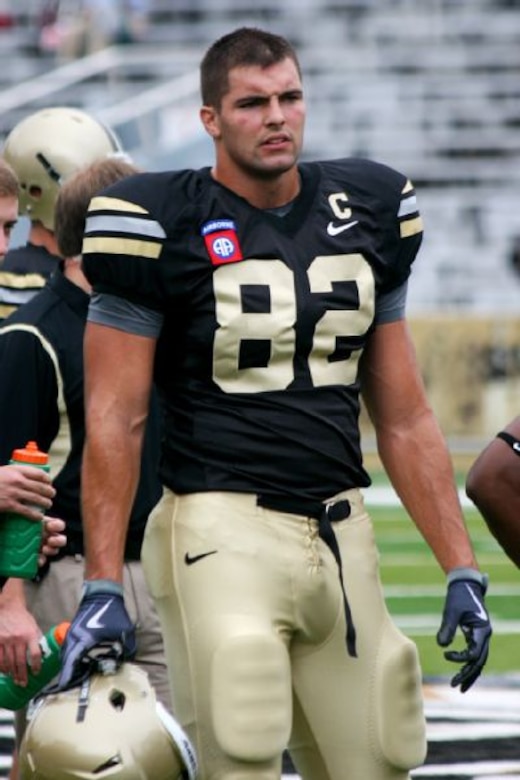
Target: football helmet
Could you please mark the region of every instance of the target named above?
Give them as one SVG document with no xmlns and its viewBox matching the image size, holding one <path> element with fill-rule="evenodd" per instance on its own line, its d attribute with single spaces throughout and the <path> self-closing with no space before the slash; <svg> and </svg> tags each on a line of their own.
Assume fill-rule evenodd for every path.
<svg viewBox="0 0 520 780">
<path fill-rule="evenodd" d="M 119 141 L 113 132 L 88 114 L 78 109 L 63 107 L 50 107 L 38 111 L 22 119 L 7 136 L 2 155 L 15 171 L 20 183 L 19 214 L 41 222 L 49 230 L 54 230 L 54 208 L 61 184 L 78 170 L 100 159 L 110 156 L 124 154 Z"/>
<path fill-rule="evenodd" d="M 56 693 L 51 693 L 36 700 L 20 747 L 19 768 L 21 780 L 135 780 L 195 780 L 197 773 L 197 763 L 194 749 L 181 727 L 156 699 L 154 690 L 145 671 L 131 663 L 123 663 L 116 671 L 107 674 L 95 673 L 79 687 Z"/>
</svg>

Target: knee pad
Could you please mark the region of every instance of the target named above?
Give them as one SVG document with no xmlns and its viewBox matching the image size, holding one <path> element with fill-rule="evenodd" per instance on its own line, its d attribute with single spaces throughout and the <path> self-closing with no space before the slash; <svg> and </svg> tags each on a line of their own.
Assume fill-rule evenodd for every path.
<svg viewBox="0 0 520 780">
<path fill-rule="evenodd" d="M 212 662 L 210 695 L 213 725 L 217 742 L 227 755 L 237 761 L 260 762 L 278 758 L 286 746 L 290 735 L 292 715 L 292 702 L 290 664 L 285 645 L 273 635 L 243 635 L 228 638 L 216 651 Z"/>
<path fill-rule="evenodd" d="M 379 747 L 388 762 L 396 768 L 409 770 L 424 763 L 427 748 L 425 719 L 423 710 L 422 687 L 422 678 L 417 649 L 414 643 L 399 632 L 394 629 L 386 633 L 382 647 L 376 676 L 374 710 Z"/>
</svg>

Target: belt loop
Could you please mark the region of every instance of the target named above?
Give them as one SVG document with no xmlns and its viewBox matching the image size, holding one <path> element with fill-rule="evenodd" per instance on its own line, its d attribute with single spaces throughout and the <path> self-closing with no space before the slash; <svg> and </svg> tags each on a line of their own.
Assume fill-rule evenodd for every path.
<svg viewBox="0 0 520 780">
<path fill-rule="evenodd" d="M 318 532 L 320 537 L 327 545 L 334 556 L 338 567 L 339 577 L 343 595 L 344 609 L 347 627 L 346 636 L 346 641 L 348 652 L 351 657 L 357 657 L 356 640 L 356 632 L 344 585 L 341 556 L 339 546 L 331 522 L 329 514 L 331 509 L 338 504 L 328 504 L 324 508 L 318 520 Z M 337 503 L 339 504 L 346 503 L 349 511 L 343 517 L 348 517 L 350 513 L 350 507 L 347 501 Z"/>
</svg>

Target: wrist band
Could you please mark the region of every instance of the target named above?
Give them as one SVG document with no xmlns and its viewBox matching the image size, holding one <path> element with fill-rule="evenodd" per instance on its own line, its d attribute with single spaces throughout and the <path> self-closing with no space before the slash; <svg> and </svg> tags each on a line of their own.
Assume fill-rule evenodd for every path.
<svg viewBox="0 0 520 780">
<path fill-rule="evenodd" d="M 520 440 L 519 440 L 507 432 L 505 431 L 500 431 L 496 436 L 506 442 L 510 447 L 515 454 L 520 457 Z"/>
<path fill-rule="evenodd" d="M 105 579 L 97 579 L 95 580 L 87 580 L 83 582 L 82 596 L 93 595 L 100 593 L 121 596 L 123 596 L 123 585 L 113 580 Z"/>
<path fill-rule="evenodd" d="M 488 575 L 470 567 L 459 567 L 450 571 L 447 576 L 448 585 L 452 584 L 453 582 L 462 580 L 478 582 L 486 591 L 489 579 Z"/>
</svg>

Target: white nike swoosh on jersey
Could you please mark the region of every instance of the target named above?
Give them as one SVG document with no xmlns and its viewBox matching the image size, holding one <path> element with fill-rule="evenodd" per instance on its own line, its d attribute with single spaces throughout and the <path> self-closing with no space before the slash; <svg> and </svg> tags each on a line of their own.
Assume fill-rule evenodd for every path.
<svg viewBox="0 0 520 780">
<path fill-rule="evenodd" d="M 327 226 L 327 233 L 331 236 L 335 236 L 345 231 L 358 224 L 358 220 L 343 224 L 337 225 L 336 226 L 333 222 L 329 222 Z"/>
<path fill-rule="evenodd" d="M 512 446 L 513 450 L 520 452 L 520 442 L 514 442 Z"/>
<path fill-rule="evenodd" d="M 112 598 L 109 602 L 102 607 L 87 621 L 86 626 L 89 629 L 104 628 L 103 624 L 99 622 L 100 619 L 112 603 L 113 599 Z"/>
<path fill-rule="evenodd" d="M 482 605 L 475 596 L 471 588 L 467 584 L 466 587 L 470 596 L 474 602 L 477 607 L 476 613 L 478 617 L 484 620 L 488 621 L 488 616 Z"/>
</svg>

